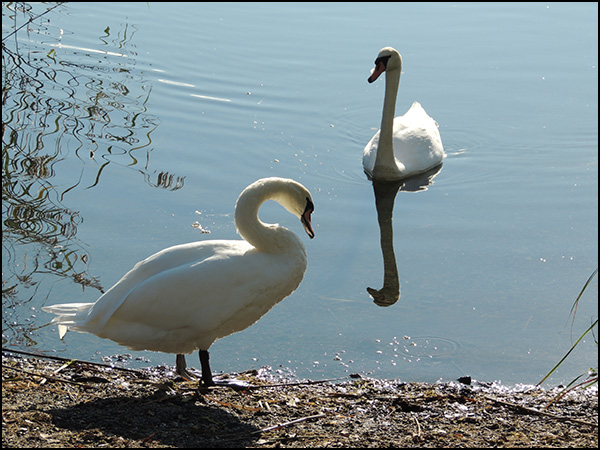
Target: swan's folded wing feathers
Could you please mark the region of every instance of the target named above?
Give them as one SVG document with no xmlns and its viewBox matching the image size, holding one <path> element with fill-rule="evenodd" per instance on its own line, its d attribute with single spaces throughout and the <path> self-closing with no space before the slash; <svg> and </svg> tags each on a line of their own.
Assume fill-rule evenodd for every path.
<svg viewBox="0 0 600 450">
<path fill-rule="evenodd" d="M 275 304 L 290 294 L 300 283 L 304 270 L 294 277 L 288 275 L 298 272 L 297 267 L 291 267 L 284 256 L 276 257 L 252 250 L 242 241 L 237 241 L 244 245 L 239 248 L 217 253 L 201 261 L 195 261 L 158 273 L 138 284 L 126 297 L 107 323 L 101 335 L 135 349 L 137 342 L 144 342 L 145 349 L 187 353 L 183 347 L 207 348 L 216 339 L 246 328 L 255 322 Z M 147 331 L 144 339 L 119 325 L 125 323 Z M 187 342 L 177 349 L 167 348 L 168 342 Z M 136 335 L 136 342 L 126 342 L 126 335 Z M 170 335 L 178 337 L 171 340 Z"/>
<path fill-rule="evenodd" d="M 222 321 L 221 317 L 227 317 L 236 308 L 242 308 L 244 303 L 252 303 L 255 299 L 252 291 L 260 291 L 262 286 L 266 288 L 275 281 L 276 275 L 266 275 L 255 258 L 244 258 L 239 255 L 228 255 L 218 254 L 200 261 L 196 261 L 161 272 L 138 284 L 127 296 L 113 315 L 121 320 L 142 323 L 155 327 L 170 327 L 197 326 L 201 328 L 209 327 L 214 323 Z"/>
<path fill-rule="evenodd" d="M 223 245 L 229 241 L 203 241 L 173 246 L 156 253 L 138 263 L 128 272 L 95 303 L 89 313 L 88 322 L 89 331 L 96 333 L 103 328 L 112 316 L 121 306 L 130 293 L 141 284 L 171 267 L 177 267 L 198 260 L 202 260 L 212 256 L 219 247 L 216 243 Z"/>
</svg>

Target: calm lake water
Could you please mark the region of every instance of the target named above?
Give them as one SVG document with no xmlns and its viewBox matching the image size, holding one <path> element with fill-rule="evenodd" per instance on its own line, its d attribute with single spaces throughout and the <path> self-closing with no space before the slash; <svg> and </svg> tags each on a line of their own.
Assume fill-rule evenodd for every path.
<svg viewBox="0 0 600 450">
<path fill-rule="evenodd" d="M 284 225 L 301 235 L 309 252 L 309 267 L 300 288 L 249 329 L 216 342 L 210 349 L 214 372 L 240 371 L 265 366 L 306 379 L 336 378 L 357 372 L 377 377 L 430 382 L 465 376 L 507 384 L 538 383 L 597 317 L 597 277 L 585 291 L 573 322 L 569 309 L 598 263 L 598 3 L 541 4 L 271 3 L 64 3 L 11 35 L 19 27 L 50 7 L 41 3 L 24 12 L 19 4 L 3 4 L 3 165 L 2 201 L 3 347 L 97 361 L 118 359 L 115 355 L 129 354 L 128 366 L 174 365 L 175 355 L 129 351 L 108 340 L 72 332 L 62 342 L 42 305 L 94 301 L 138 261 L 165 247 L 195 240 L 237 238 L 233 221 L 234 204 L 243 187 L 267 175 L 289 177 L 301 182 L 314 194 L 316 239 L 308 240 L 296 219 L 274 203 L 264 204 L 260 218 Z M 371 86 L 366 81 L 379 50 L 386 45 L 399 49 L 404 61 L 396 112 L 401 115 L 417 100 L 438 123 L 448 158 L 426 188 L 394 187 L 376 205 L 374 187 L 362 171 L 362 150 L 380 124 L 384 87 L 383 77 Z M 597 364 L 597 346 L 591 337 L 577 347 L 548 385 L 569 381 Z M 383 287 L 385 257 L 389 280 L 397 276 L 402 296 L 390 306 L 377 306 L 365 289 Z M 392 221 L 389 227 L 379 228 L 378 213 Z M 188 364 L 199 366 L 196 355 L 188 357 Z"/>
</svg>

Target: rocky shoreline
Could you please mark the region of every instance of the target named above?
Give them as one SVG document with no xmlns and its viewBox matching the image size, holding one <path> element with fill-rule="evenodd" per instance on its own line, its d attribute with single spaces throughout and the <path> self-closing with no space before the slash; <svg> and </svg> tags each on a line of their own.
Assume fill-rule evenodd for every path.
<svg viewBox="0 0 600 450">
<path fill-rule="evenodd" d="M 15 448 L 84 447 L 260 448 L 281 447 L 315 448 L 334 447 L 354 448 L 405 447 L 503 447 L 598 448 L 598 389 L 579 390 L 553 402 L 557 392 L 533 387 L 510 389 L 484 383 L 410 383 L 359 377 L 343 380 L 294 382 L 277 378 L 267 369 L 223 376 L 223 379 L 235 380 L 234 388 L 221 386 L 200 390 L 198 384 L 174 379 L 167 367 L 142 370 L 122 369 L 81 361 L 64 362 L 40 357 L 25 357 L 3 352 L 2 361 L 2 446 Z"/>
</svg>

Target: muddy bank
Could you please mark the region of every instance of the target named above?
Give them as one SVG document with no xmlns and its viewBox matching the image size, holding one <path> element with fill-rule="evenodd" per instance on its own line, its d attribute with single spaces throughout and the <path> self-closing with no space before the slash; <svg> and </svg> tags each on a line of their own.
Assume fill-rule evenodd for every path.
<svg viewBox="0 0 600 450">
<path fill-rule="evenodd" d="M 2 386 L 2 447 L 227 447 L 261 448 L 276 447 L 353 447 L 357 448 L 390 447 L 502 447 L 598 448 L 598 406 L 597 389 L 567 396 L 545 409 L 556 393 L 537 388 L 509 389 L 475 382 L 469 385 L 457 382 L 436 384 L 412 383 L 356 377 L 345 380 L 297 383 L 277 378 L 267 369 L 228 376 L 248 385 L 237 390 L 222 386 L 199 391 L 197 384 L 174 379 L 167 369 L 123 370 L 82 362 L 69 363 L 42 358 L 22 357 L 3 353 Z"/>
</svg>

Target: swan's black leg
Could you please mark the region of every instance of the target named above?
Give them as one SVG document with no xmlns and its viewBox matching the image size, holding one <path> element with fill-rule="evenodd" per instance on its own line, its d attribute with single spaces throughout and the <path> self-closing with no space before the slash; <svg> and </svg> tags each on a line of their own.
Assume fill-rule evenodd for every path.
<svg viewBox="0 0 600 450">
<path fill-rule="evenodd" d="M 211 386 L 215 385 L 213 380 L 209 362 L 209 352 L 206 350 L 199 350 L 199 357 L 201 365 L 202 377 L 202 381 L 205 386 Z"/>
</svg>

